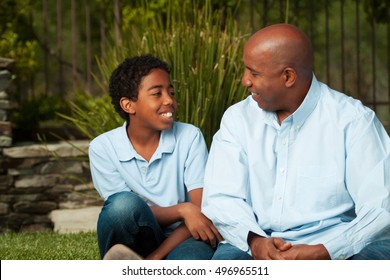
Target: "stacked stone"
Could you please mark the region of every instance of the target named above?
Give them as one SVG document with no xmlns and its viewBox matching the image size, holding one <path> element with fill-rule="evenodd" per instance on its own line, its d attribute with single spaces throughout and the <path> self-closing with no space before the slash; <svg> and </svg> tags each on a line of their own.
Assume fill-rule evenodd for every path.
<svg viewBox="0 0 390 280">
<path fill-rule="evenodd" d="M 88 141 L 77 141 L 47 144 L 39 144 L 16 146 L 12 142 L 12 127 L 8 117 L 11 107 L 6 90 L 10 86 L 12 79 L 12 68 L 14 64 L 13 60 L 0 57 L 0 233 L 7 232 L 32 231 L 52 231 L 54 226 L 50 217 L 51 212 L 61 209 L 78 209 L 102 205 L 102 200 L 93 187 L 90 176 L 89 164 L 87 156 Z"/>
<path fill-rule="evenodd" d="M 14 65 L 14 60 L 9 59 L 0 57 L 0 162 L 3 163 L 2 151 L 4 147 L 8 147 L 12 145 L 12 133 L 11 124 L 8 118 L 10 107 L 10 101 L 8 97 L 7 90 L 11 84 L 12 78 L 11 70 Z M 6 188 L 6 186 L 12 184 L 12 178 L 8 177 L 9 176 L 0 175 L 0 229 L 0 233 L 2 228 L 1 217 L 9 212 L 9 206 L 7 202 L 7 197 L 4 196 L 4 192 Z M 6 174 L 6 169 L 5 171 L 1 165 L 0 174 Z"/>
<path fill-rule="evenodd" d="M 8 147 L 12 145 L 12 132 L 11 123 L 8 118 L 8 114 L 11 107 L 7 92 L 6 91 L 10 85 L 12 80 L 12 76 L 11 71 L 14 65 L 14 60 L 9 59 L 0 57 L 0 148 L 4 147 Z"/>
<path fill-rule="evenodd" d="M 13 231 L 47 231 L 52 230 L 54 225 L 50 218 L 50 213 L 57 209 L 78 209 L 102 205 L 102 201 L 91 182 L 89 166 L 87 156 L 88 141 L 72 141 L 72 143 L 64 142 L 43 145 L 39 144 L 7 148 L 3 149 L 3 168 L 7 169 L 7 174 L 0 175 L 0 232 Z"/>
</svg>

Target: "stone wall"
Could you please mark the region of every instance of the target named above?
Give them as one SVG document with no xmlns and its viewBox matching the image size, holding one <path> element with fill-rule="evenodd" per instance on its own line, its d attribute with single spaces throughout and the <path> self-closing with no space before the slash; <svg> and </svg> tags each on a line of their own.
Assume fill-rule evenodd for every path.
<svg viewBox="0 0 390 280">
<path fill-rule="evenodd" d="M 12 74 L 11 72 L 14 66 L 14 61 L 10 59 L 0 57 L 0 147 L 6 147 L 11 146 L 12 142 L 12 130 L 11 123 L 9 120 L 9 112 L 11 109 L 11 104 L 7 94 L 6 90 L 10 85 L 12 81 Z"/>
<path fill-rule="evenodd" d="M 52 230 L 54 226 L 49 214 L 60 209 L 78 209 L 102 205 L 103 201 L 92 186 L 87 155 L 88 141 L 79 141 L 45 144 L 15 144 L 12 140 L 12 126 L 9 120 L 9 111 L 13 108 L 6 92 L 12 81 L 12 71 L 15 61 L 0 57 L 0 232 L 39 231 L 45 231 Z"/>
<path fill-rule="evenodd" d="M 3 149 L 0 164 L 3 173 L 0 177 L 0 232 L 15 231 L 43 231 L 52 230 L 54 226 L 50 218 L 50 213 L 57 209 L 76 209 L 102 205 L 102 200 L 92 185 L 87 157 L 88 141 L 74 141 L 42 145 L 36 144 L 5 148 Z"/>
</svg>

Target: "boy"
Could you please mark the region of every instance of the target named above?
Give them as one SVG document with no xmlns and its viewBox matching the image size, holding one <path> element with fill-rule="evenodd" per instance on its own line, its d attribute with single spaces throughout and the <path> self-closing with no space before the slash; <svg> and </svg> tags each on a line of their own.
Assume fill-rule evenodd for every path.
<svg viewBox="0 0 390 280">
<path fill-rule="evenodd" d="M 143 55 L 126 59 L 114 70 L 110 79 L 109 91 L 115 109 L 125 120 L 124 125 L 96 137 L 90 144 L 89 154 L 92 178 L 95 187 L 105 202 L 99 217 L 97 227 L 99 250 L 103 259 L 211 259 L 217 241 L 222 239 L 215 227 L 200 211 L 205 163 L 208 155 L 204 139 L 200 130 L 192 125 L 173 121 L 177 106 L 174 96 L 174 90 L 169 77 L 170 71 L 166 63 L 150 55 Z"/>
</svg>

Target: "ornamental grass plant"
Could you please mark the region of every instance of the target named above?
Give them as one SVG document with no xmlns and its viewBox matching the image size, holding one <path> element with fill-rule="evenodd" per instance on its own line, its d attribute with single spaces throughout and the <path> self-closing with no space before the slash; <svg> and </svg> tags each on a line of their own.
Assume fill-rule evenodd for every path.
<svg viewBox="0 0 390 280">
<path fill-rule="evenodd" d="M 185 4 L 180 11 L 168 7 L 164 20 L 157 12 L 154 18 L 148 17 L 147 22 L 140 22 L 136 25 L 123 23 L 122 47 L 111 46 L 106 52 L 104 59 L 97 59 L 100 71 L 99 75 L 100 79 L 96 79 L 105 95 L 98 97 L 79 92 L 75 101 L 71 103 L 72 111 L 72 116 L 61 116 L 69 121 L 88 137 L 92 138 L 103 132 L 118 126 L 123 122 L 115 112 L 107 92 L 109 78 L 113 70 L 127 57 L 149 53 L 160 58 L 168 63 L 171 67 L 171 76 L 175 91 L 175 95 L 178 103 L 177 120 L 193 124 L 201 129 L 209 146 L 213 135 L 218 129 L 223 112 L 231 105 L 245 98 L 246 90 L 241 84 L 241 78 L 243 71 L 242 55 L 244 44 L 249 36 L 249 32 L 244 34 L 238 29 L 232 16 L 228 14 L 223 17 L 221 11 L 213 11 L 208 3 L 200 7 L 196 4 Z"/>
</svg>

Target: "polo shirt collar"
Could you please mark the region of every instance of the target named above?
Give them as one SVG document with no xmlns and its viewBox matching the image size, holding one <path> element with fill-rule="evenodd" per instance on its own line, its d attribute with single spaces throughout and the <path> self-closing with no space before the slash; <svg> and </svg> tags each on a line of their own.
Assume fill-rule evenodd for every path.
<svg viewBox="0 0 390 280">
<path fill-rule="evenodd" d="M 141 158 L 133 147 L 127 135 L 127 123 L 125 122 L 122 126 L 116 130 L 114 137 L 115 139 L 116 149 L 118 152 L 118 159 L 121 161 L 129 161 L 134 158 L 141 159 Z M 175 128 L 176 130 L 176 124 L 174 121 L 172 128 L 168 130 L 163 130 L 160 135 L 160 140 L 159 145 L 155 153 L 151 159 L 152 162 L 155 159 L 161 158 L 163 153 L 173 153 L 176 143 L 176 139 L 174 133 Z"/>
</svg>

